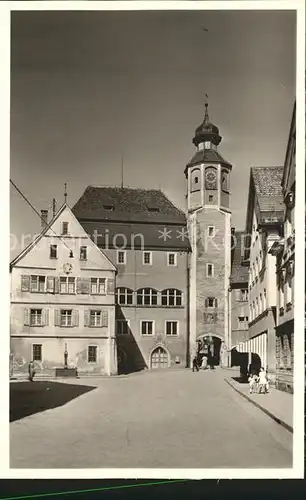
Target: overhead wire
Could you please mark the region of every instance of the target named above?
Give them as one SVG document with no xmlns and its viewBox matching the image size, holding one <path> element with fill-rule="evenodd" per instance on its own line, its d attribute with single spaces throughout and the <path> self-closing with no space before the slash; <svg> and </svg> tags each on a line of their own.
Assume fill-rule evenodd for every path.
<svg viewBox="0 0 306 500">
<path fill-rule="evenodd" d="M 17 186 L 11 178 L 10 181 L 13 186 L 19 194 L 26 202 L 40 219 L 41 221 L 41 215 L 31 202 L 29 200 L 26 196 Z M 57 238 L 59 238 L 69 251 L 71 256 L 72 254 L 73 256 L 73 251 L 67 244 L 62 237 L 62 236 L 57 234 L 54 230 L 50 224 L 47 224 L 48 229 L 50 229 Z M 86 258 L 86 260 L 99 267 L 101 267 L 101 265 L 91 259 Z M 90 240 L 92 241 L 89 235 L 87 235 Z"/>
</svg>

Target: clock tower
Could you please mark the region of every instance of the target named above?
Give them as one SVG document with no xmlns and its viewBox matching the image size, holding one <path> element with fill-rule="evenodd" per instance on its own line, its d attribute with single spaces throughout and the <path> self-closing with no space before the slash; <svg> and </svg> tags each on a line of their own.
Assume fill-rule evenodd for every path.
<svg viewBox="0 0 306 500">
<path fill-rule="evenodd" d="M 199 348 L 210 353 L 209 357 L 213 359 L 214 365 L 228 365 L 230 361 L 228 353 L 231 346 L 230 323 L 230 295 L 229 291 L 231 264 L 231 223 L 230 200 L 230 175 L 232 167 L 220 154 L 218 149 L 221 139 L 218 128 L 210 122 L 208 112 L 208 103 L 206 103 L 204 120 L 200 126 L 196 129 L 193 141 L 196 151 L 193 157 L 187 165 L 185 171 L 187 182 L 187 194 L 188 226 L 189 236 L 192 249 L 190 263 L 190 356 L 191 360 Z"/>
</svg>

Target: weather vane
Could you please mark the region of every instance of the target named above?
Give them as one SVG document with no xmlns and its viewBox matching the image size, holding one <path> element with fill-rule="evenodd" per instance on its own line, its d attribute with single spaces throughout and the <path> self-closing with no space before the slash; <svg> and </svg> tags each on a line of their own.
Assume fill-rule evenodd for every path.
<svg viewBox="0 0 306 500">
<path fill-rule="evenodd" d="M 65 204 L 67 200 L 67 183 L 65 183 L 64 186 L 64 194 Z"/>
<path fill-rule="evenodd" d="M 206 124 L 209 120 L 208 111 L 208 95 L 209 94 L 205 93 L 205 114 L 204 121 Z"/>
</svg>

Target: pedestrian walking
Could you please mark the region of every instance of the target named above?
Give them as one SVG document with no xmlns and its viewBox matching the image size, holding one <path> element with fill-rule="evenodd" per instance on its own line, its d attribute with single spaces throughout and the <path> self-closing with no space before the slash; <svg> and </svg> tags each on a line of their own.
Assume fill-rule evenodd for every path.
<svg viewBox="0 0 306 500">
<path fill-rule="evenodd" d="M 265 394 L 269 392 L 269 386 L 266 373 L 263 367 L 261 367 L 259 373 L 259 392 L 260 394 L 263 393 Z"/>
<path fill-rule="evenodd" d="M 201 367 L 203 370 L 207 369 L 207 357 L 205 354 L 202 359 L 202 362 Z"/>
<path fill-rule="evenodd" d="M 196 369 L 197 373 L 199 371 L 198 360 L 197 356 L 194 356 L 192 364 L 192 371 L 194 372 Z"/>
<path fill-rule="evenodd" d="M 28 377 L 29 381 L 33 382 L 35 374 L 35 371 L 34 362 L 31 360 L 28 367 L 28 372 L 29 376 Z"/>
<path fill-rule="evenodd" d="M 215 369 L 214 368 L 214 360 L 213 356 L 209 353 L 208 359 L 208 363 L 211 370 Z"/>
<path fill-rule="evenodd" d="M 251 394 L 256 391 L 258 379 L 257 375 L 253 373 L 252 372 L 249 376 L 248 380 L 249 384 L 249 390 L 250 394 Z"/>
</svg>

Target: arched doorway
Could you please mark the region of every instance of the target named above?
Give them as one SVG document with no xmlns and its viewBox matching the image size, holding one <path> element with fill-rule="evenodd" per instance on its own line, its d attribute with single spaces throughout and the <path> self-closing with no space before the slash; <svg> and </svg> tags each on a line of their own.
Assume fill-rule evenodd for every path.
<svg viewBox="0 0 306 500">
<path fill-rule="evenodd" d="M 203 334 L 198 337 L 197 340 L 199 352 L 206 355 L 208 359 L 209 364 L 214 367 L 220 365 L 220 353 L 221 345 L 223 340 L 221 337 L 213 335 Z"/>
<path fill-rule="evenodd" d="M 157 346 L 159 347 L 154 348 L 150 356 L 150 365 L 151 369 L 161 369 L 168 368 L 169 366 L 169 354 L 165 348 L 161 346 Z"/>
<path fill-rule="evenodd" d="M 123 374 L 127 373 L 127 357 L 126 353 L 122 348 L 118 347 L 117 350 L 117 356 L 118 370 L 118 374 Z"/>
</svg>

